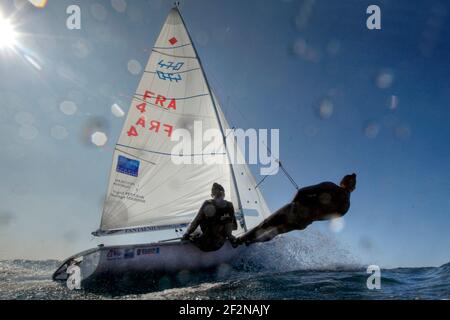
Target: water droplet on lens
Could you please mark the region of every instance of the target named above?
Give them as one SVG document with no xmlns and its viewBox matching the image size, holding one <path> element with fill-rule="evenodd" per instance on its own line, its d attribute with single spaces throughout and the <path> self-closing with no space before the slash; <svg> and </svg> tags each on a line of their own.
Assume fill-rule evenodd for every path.
<svg viewBox="0 0 450 320">
<path fill-rule="evenodd" d="M 368 123 L 364 129 L 364 132 L 367 137 L 372 139 L 376 137 L 379 133 L 379 128 L 378 124 L 374 123 Z"/>
<path fill-rule="evenodd" d="M 142 67 L 140 63 L 136 60 L 130 60 L 128 63 L 127 67 L 129 72 L 134 75 L 137 75 L 141 73 Z"/>
<path fill-rule="evenodd" d="M 381 70 L 377 76 L 376 79 L 376 86 L 381 89 L 385 89 L 391 87 L 392 84 L 394 80 L 394 76 L 392 72 L 388 70 Z"/>
<path fill-rule="evenodd" d="M 86 144 L 88 146 L 92 146 L 92 135 L 96 132 L 102 132 L 106 134 L 108 133 L 109 127 L 109 123 L 106 118 L 96 116 L 94 117 L 89 117 L 85 123 L 83 125 L 81 134 L 82 143 Z"/>
<path fill-rule="evenodd" d="M 390 110 L 394 110 L 397 109 L 399 101 L 398 97 L 396 95 L 392 95 L 389 99 L 389 101 L 388 105 Z"/>
<path fill-rule="evenodd" d="M 105 145 L 106 144 L 108 139 L 105 133 L 97 131 L 91 135 L 91 142 L 95 145 L 100 147 Z"/>
<path fill-rule="evenodd" d="M 111 111 L 113 115 L 119 118 L 124 116 L 125 114 L 125 113 L 122 109 L 118 104 L 113 104 L 111 107 Z"/>
<path fill-rule="evenodd" d="M 63 101 L 60 105 L 60 111 L 66 115 L 73 115 L 76 113 L 77 109 L 77 105 L 72 101 L 65 100 L 67 101 Z"/>
<path fill-rule="evenodd" d="M 320 118 L 323 119 L 327 119 L 331 117 L 333 113 L 333 104 L 331 100 L 327 98 L 326 98 L 322 100 L 321 100 L 317 106 L 316 105 L 317 112 Z"/>
<path fill-rule="evenodd" d="M 19 136 L 27 140 L 32 140 L 36 138 L 38 134 L 38 130 L 34 126 L 28 125 L 24 125 L 19 128 Z"/>
<path fill-rule="evenodd" d="M 124 0 L 111 0 L 111 4 L 112 6 L 117 12 L 122 13 L 126 11 L 127 5 L 126 1 Z"/>
</svg>

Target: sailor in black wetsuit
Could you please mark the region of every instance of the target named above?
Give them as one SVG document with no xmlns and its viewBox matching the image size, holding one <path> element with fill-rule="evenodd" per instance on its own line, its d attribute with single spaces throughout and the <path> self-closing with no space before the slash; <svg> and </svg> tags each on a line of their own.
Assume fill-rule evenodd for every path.
<svg viewBox="0 0 450 320">
<path fill-rule="evenodd" d="M 232 235 L 232 231 L 237 229 L 237 224 L 235 216 L 234 208 L 232 203 L 224 199 L 225 194 L 225 190 L 220 184 L 214 183 L 212 189 L 211 194 L 213 199 L 206 200 L 201 207 L 197 215 L 189 226 L 182 240 L 190 240 L 203 251 L 214 251 L 220 249 L 228 238 L 230 240 L 234 243 L 234 238 Z M 191 236 L 199 225 L 202 232 L 201 236 L 191 237 Z"/>
<path fill-rule="evenodd" d="M 334 218 L 341 217 L 349 210 L 350 204 L 350 195 L 356 186 L 356 173 L 344 177 L 341 181 L 339 186 L 331 182 L 325 182 L 315 185 L 303 188 L 298 191 L 292 202 L 286 205 L 264 220 L 257 226 L 240 237 L 238 237 L 236 242 L 248 244 L 255 242 L 263 242 L 271 240 L 277 235 L 295 230 L 302 230 L 315 221 L 329 220 Z"/>
</svg>

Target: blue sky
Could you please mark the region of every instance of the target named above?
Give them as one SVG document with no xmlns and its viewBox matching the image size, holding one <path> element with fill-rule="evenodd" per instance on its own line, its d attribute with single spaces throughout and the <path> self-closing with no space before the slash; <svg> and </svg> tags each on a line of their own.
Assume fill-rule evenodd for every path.
<svg viewBox="0 0 450 320">
<path fill-rule="evenodd" d="M 244 128 L 279 128 L 281 160 L 299 185 L 303 186 L 327 180 L 337 182 L 347 173 L 357 172 L 358 182 L 343 231 L 333 233 L 327 223 L 315 223 L 311 227 L 327 234 L 347 248 L 364 262 L 388 266 L 418 266 L 439 265 L 449 261 L 450 231 L 450 125 L 450 5 L 445 1 L 415 1 L 413 6 L 407 1 L 274 1 L 198 1 L 182 1 L 181 9 L 213 88 L 218 95 L 228 119 L 234 126 Z M 128 1 L 125 12 L 116 11 L 109 1 L 51 1 L 42 11 L 25 5 L 19 11 L 12 1 L 2 1 L 0 11 L 13 20 L 19 33 L 20 53 L 0 50 L 0 145 L 3 151 L 0 160 L 0 259 L 21 258 L 61 258 L 94 245 L 89 234 L 98 227 L 114 143 L 121 129 L 123 118 L 115 118 L 109 109 L 115 102 L 125 110 L 141 76 L 129 72 L 127 65 L 131 59 L 144 65 L 173 1 Z M 275 210 L 291 199 L 295 191 L 284 176 L 280 173 L 267 179 L 261 188 L 271 209 Z M 382 30 L 369 31 L 366 27 L 366 6 L 376 3 L 382 8 Z M 82 16 L 82 30 L 66 29 L 66 6 L 78 3 Z M 87 138 L 94 127 L 106 132 L 109 139 L 104 148 L 94 147 Z M 77 106 L 75 114 L 61 112 L 62 101 L 73 101 Z M 38 69 L 24 57 L 24 53 L 38 64 Z"/>
</svg>

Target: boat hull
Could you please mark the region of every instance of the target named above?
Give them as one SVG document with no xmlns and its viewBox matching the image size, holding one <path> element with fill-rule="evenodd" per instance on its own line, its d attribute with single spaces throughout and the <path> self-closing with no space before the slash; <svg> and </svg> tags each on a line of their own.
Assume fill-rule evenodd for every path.
<svg viewBox="0 0 450 320">
<path fill-rule="evenodd" d="M 66 259 L 53 275 L 53 281 L 66 282 L 69 277 L 68 270 L 69 266 L 75 264 L 79 267 L 81 282 L 83 287 L 93 283 L 100 279 L 121 279 L 133 277 L 158 278 L 162 275 L 167 275 L 176 274 L 182 271 L 196 271 L 218 267 L 223 264 L 227 264 L 241 252 L 243 248 L 233 248 L 227 241 L 222 248 L 216 251 L 210 252 L 203 252 L 190 242 L 173 242 L 171 243 L 155 243 L 119 246 L 107 246 L 99 247 L 84 251 Z"/>
</svg>

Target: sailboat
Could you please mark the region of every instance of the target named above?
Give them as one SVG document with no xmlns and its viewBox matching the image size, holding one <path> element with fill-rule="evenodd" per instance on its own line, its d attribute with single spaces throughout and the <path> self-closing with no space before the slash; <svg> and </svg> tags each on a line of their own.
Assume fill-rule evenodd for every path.
<svg viewBox="0 0 450 320">
<path fill-rule="evenodd" d="M 184 270 L 200 270 L 228 263 L 245 248 L 233 248 L 228 241 L 217 251 L 203 252 L 190 242 L 180 240 L 180 236 L 195 216 L 203 202 L 209 197 L 212 184 L 216 182 L 225 187 L 227 200 L 233 202 L 239 227 L 232 234 L 239 236 L 265 219 L 271 213 L 246 162 L 221 161 L 211 164 L 195 161 L 188 164 L 177 164 L 172 161 L 174 143 L 170 135 L 180 128 L 192 131 L 196 121 L 201 123 L 203 130 L 212 129 L 220 130 L 221 141 L 212 142 L 214 151 L 209 156 L 229 159 L 232 152 L 243 161 L 243 155 L 237 144 L 235 135 L 225 134 L 230 128 L 219 103 L 210 86 L 196 49 L 177 5 L 170 11 L 154 46 L 131 104 L 119 138 L 115 146 L 100 227 L 93 234 L 98 237 L 119 235 L 132 237 L 139 233 L 154 232 L 158 235 L 158 241 L 119 245 L 100 245 L 67 258 L 53 274 L 54 281 L 67 281 L 76 265 L 83 282 L 103 274 L 152 273 L 174 273 Z M 180 154 L 175 156 L 193 159 L 202 155 L 193 152 Z"/>
</svg>

